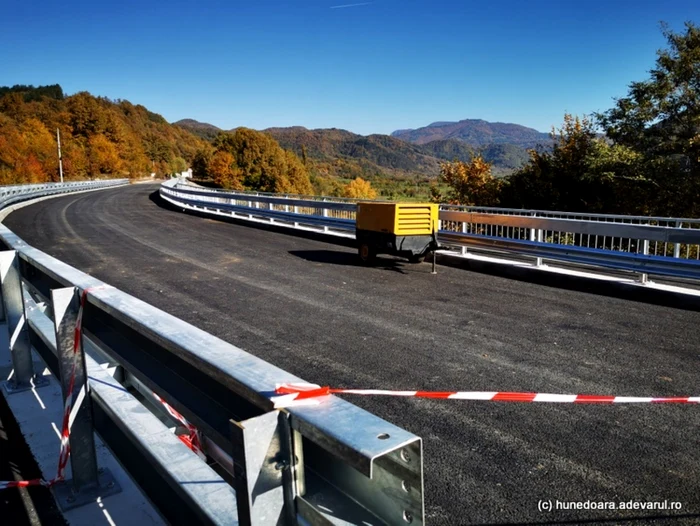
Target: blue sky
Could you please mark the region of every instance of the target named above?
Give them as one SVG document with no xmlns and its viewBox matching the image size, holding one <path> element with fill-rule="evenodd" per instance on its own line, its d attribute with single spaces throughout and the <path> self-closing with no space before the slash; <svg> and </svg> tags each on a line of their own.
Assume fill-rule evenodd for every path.
<svg viewBox="0 0 700 526">
<path fill-rule="evenodd" d="M 2 31 L 0 35 L 0 85 L 60 83 L 68 94 L 83 91 L 142 104 L 171 121 L 189 117 L 225 128 L 303 125 L 310 128 L 335 127 L 366 134 L 423 126 L 435 121 L 475 118 L 523 124 L 544 132 L 561 123 L 564 111 L 579 115 L 609 108 L 633 80 L 643 80 L 654 63 L 656 50 L 666 45 L 658 25 L 662 19 L 679 31 L 686 19 L 700 24 L 700 1 L 692 0 L 477 1 L 417 0 L 258 0 L 186 1 L 176 0 L 63 2 L 4 0 Z"/>
</svg>

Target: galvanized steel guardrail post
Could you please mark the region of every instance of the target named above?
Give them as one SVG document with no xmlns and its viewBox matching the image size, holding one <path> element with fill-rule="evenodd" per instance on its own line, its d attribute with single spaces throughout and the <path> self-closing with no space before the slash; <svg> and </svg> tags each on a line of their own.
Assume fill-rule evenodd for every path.
<svg viewBox="0 0 700 526">
<path fill-rule="evenodd" d="M 241 523 L 262 526 L 270 524 L 292 524 L 296 522 L 296 508 L 294 502 L 297 491 L 295 487 L 297 465 L 292 444 L 292 432 L 288 413 L 276 410 L 240 422 L 230 421 L 233 440 L 232 458 L 236 460 L 234 466 L 234 474 L 238 511 L 238 518 Z M 263 492 L 265 498 L 255 498 Z"/>
<path fill-rule="evenodd" d="M 49 383 L 41 376 L 41 371 L 35 371 L 31 351 L 20 273 L 18 256 L 15 250 L 0 251 L 0 286 L 2 297 L 3 310 L 7 326 L 9 339 L 9 346 L 13 370 L 12 377 L 3 383 L 8 394 L 20 392 L 37 387 L 45 386 Z"/>
<path fill-rule="evenodd" d="M 55 331 L 55 338 L 59 367 L 59 373 L 64 403 L 68 400 L 72 400 L 71 419 L 69 440 L 72 479 L 59 482 L 52 487 L 59 507 L 64 511 L 94 502 L 98 498 L 105 498 L 121 491 L 119 484 L 107 468 L 98 468 L 95 445 L 92 409 L 84 350 L 81 342 L 76 342 L 76 337 L 83 339 L 82 335 L 76 331 L 80 302 L 77 290 L 74 286 L 51 290 L 51 302 Z"/>
<path fill-rule="evenodd" d="M 643 249 L 642 254 L 646 256 L 650 255 L 649 254 L 649 241 L 650 240 L 647 239 L 643 240 Z M 648 283 L 648 273 L 644 272 L 640 273 L 640 282 L 644 284 Z"/>
<path fill-rule="evenodd" d="M 543 229 L 529 228 L 530 237 L 530 241 L 537 242 L 543 242 Z M 535 264 L 536 267 L 541 267 L 543 264 L 543 259 L 537 256 Z M 537 212 L 531 212 L 532 217 L 537 217 Z M 468 223 L 464 223 L 465 225 Z"/>
</svg>

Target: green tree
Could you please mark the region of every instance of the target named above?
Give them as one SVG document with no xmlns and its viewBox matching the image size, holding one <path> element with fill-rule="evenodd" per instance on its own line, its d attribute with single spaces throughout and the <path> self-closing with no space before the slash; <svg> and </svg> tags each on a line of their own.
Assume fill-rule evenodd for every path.
<svg viewBox="0 0 700 526">
<path fill-rule="evenodd" d="M 29 85 L 15 85 L 11 87 L 0 87 L 0 97 L 1 97 L 8 93 L 20 93 L 26 102 L 35 101 L 39 101 L 45 97 L 60 100 L 64 98 L 64 94 L 60 85 L 56 84 L 54 85 L 40 86 L 36 87 Z"/>
<path fill-rule="evenodd" d="M 173 172 L 178 174 L 187 170 L 187 162 L 183 158 L 178 156 L 173 159 L 171 163 L 171 168 Z"/>
<path fill-rule="evenodd" d="M 643 213 L 649 185 L 644 175 L 644 166 L 640 155 L 624 145 L 612 145 L 597 136 L 593 122 L 586 117 L 580 118 L 565 113 L 563 126 L 551 134 L 554 144 L 551 151 L 530 150 L 530 162 L 507 179 L 500 193 L 502 206 L 582 212 L 621 213 Z"/>
<path fill-rule="evenodd" d="M 664 25 L 662 31 L 668 42 L 668 48 L 659 51 L 655 67 L 651 70 L 649 79 L 630 83 L 628 95 L 617 100 L 615 106 L 597 117 L 607 136 L 616 143 L 632 149 L 643 155 L 649 168 L 649 178 L 655 187 L 656 200 L 653 205 L 655 213 L 700 216 L 700 28 L 688 21 L 683 32 L 675 33 Z"/>
<path fill-rule="evenodd" d="M 212 158 L 212 151 L 210 147 L 206 147 L 197 151 L 192 161 L 192 165 L 193 177 L 197 179 L 207 179 L 211 177 L 208 171 L 208 166 Z"/>
</svg>

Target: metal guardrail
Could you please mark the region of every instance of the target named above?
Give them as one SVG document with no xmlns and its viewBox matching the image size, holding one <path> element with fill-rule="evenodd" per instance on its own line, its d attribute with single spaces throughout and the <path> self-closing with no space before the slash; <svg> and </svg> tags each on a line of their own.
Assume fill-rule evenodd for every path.
<svg viewBox="0 0 700 526">
<path fill-rule="evenodd" d="M 60 183 L 49 183 L 22 185 L 0 186 L 0 209 L 24 200 L 51 195 L 68 193 L 115 186 L 127 184 L 129 179 L 117 179 L 115 180 L 102 180 L 80 181 Z"/>
<path fill-rule="evenodd" d="M 644 282 L 650 274 L 696 279 L 700 280 L 700 219 L 669 218 L 591 214 L 587 215 L 559 212 L 441 205 L 439 241 L 443 245 L 466 248 L 473 247 L 489 250 L 511 252 L 536 258 L 536 265 L 541 265 L 545 259 L 641 273 Z M 308 225 L 322 228 L 327 232 L 354 232 L 355 203 L 330 199 L 312 199 L 302 196 L 278 196 L 211 190 L 175 180 L 162 184 L 160 191 L 162 197 L 183 208 L 227 214 L 245 218 L 283 222 L 291 226 Z"/>
<path fill-rule="evenodd" d="M 579 247 L 655 256 L 672 257 L 679 259 L 700 259 L 700 245 L 697 234 L 700 230 L 700 219 L 570 213 L 535 210 L 520 210 L 493 208 L 463 207 L 446 205 L 442 207 L 445 212 L 468 212 L 473 214 L 468 222 L 463 223 L 458 217 L 456 224 L 445 223 L 445 227 L 453 231 L 514 239 L 526 239 Z M 507 217 L 506 222 L 481 221 L 493 216 Z M 526 218 L 553 220 L 549 222 L 541 222 L 539 228 L 536 221 L 530 221 Z M 571 228 L 576 222 L 586 225 L 585 229 Z"/>
<path fill-rule="evenodd" d="M 275 410 L 270 400 L 276 384 L 303 380 L 102 282 L 30 246 L 1 224 L 0 241 L 7 250 L 0 252 L 0 282 L 5 318 L 11 331 L 11 350 L 14 372 L 8 391 L 19 390 L 38 384 L 37 365 L 32 364 L 30 348 L 34 348 L 68 393 L 65 365 L 73 346 L 66 339 L 66 327 L 76 321 L 80 295 L 87 290 L 82 319 L 85 376 L 89 377 L 89 396 L 82 401 L 71 432 L 72 505 L 104 493 L 110 487 L 104 469 L 95 474 L 95 451 L 89 440 L 94 429 L 169 522 L 194 524 L 423 524 L 422 439 L 332 395 L 318 405 Z M 178 425 L 155 398 L 154 393 L 197 427 L 208 464 L 183 444 L 169 429 Z M 56 491 L 60 506 L 67 506 Z"/>
<path fill-rule="evenodd" d="M 230 192 L 219 190 L 213 190 L 181 182 L 176 178 L 161 184 L 161 195 L 166 194 L 183 200 L 188 199 L 191 205 L 196 206 L 197 202 L 221 205 L 220 209 L 251 217 L 263 217 L 282 220 L 298 218 L 300 224 L 327 226 L 335 229 L 355 231 L 354 223 L 357 200 L 315 197 L 311 196 L 279 195 L 248 192 Z"/>
</svg>

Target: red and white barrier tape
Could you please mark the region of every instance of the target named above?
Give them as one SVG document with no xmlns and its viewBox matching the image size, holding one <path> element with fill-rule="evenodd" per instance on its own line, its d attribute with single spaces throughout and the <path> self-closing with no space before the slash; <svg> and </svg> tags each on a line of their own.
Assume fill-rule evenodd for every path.
<svg viewBox="0 0 700 526">
<path fill-rule="evenodd" d="M 34 486 L 45 486 L 50 487 L 56 481 L 46 481 L 42 479 L 33 479 L 26 481 L 0 481 L 0 490 L 8 488 L 20 488 Z"/>
<path fill-rule="evenodd" d="M 700 404 L 700 396 L 692 397 L 635 397 L 623 396 L 551 394 L 545 393 L 460 391 L 449 391 L 445 392 L 431 391 L 405 391 L 370 389 L 346 389 L 303 383 L 277 384 L 275 392 L 281 396 L 271 397 L 275 408 L 279 408 L 302 405 L 311 405 L 321 403 L 317 398 L 333 394 L 344 394 L 386 396 L 411 397 L 439 399 L 450 399 L 509 402 L 537 402 L 591 404 L 629 403 L 683 403 Z"/>
<path fill-rule="evenodd" d="M 88 293 L 95 290 L 110 288 L 106 285 L 85 288 L 82 293 L 74 331 L 73 358 L 71 373 L 69 378 L 68 395 L 65 400 L 63 417 L 57 475 L 52 480 L 36 479 L 25 481 L 0 481 L 0 490 L 6 488 L 36 486 L 40 485 L 49 487 L 65 479 L 65 471 L 70 455 L 70 448 L 69 439 L 72 423 L 76 415 L 73 411 L 73 406 L 79 407 L 86 393 L 84 386 L 78 394 L 78 403 L 74 404 L 73 393 L 78 362 L 81 355 L 82 343 L 82 323 L 83 313 Z"/>
<path fill-rule="evenodd" d="M 167 412 L 187 429 L 188 433 L 187 435 L 177 435 L 182 442 L 202 459 L 206 461 L 206 456 L 202 448 L 199 434 L 195 426 L 189 423 L 184 417 L 157 394 L 153 393 L 154 397 L 164 406 Z"/>
</svg>

